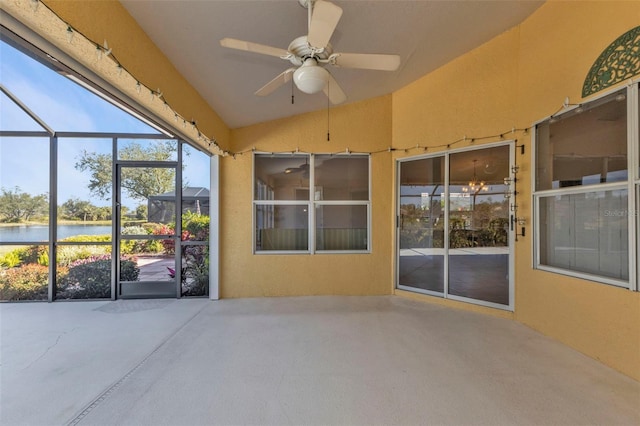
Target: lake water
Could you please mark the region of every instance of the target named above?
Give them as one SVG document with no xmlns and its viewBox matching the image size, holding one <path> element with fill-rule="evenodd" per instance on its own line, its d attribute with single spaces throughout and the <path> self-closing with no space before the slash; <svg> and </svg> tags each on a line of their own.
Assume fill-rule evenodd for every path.
<svg viewBox="0 0 640 426">
<path fill-rule="evenodd" d="M 47 241 L 49 237 L 49 227 L 44 225 L 18 225 L 16 226 L 4 226 L 0 227 L 0 242 L 32 242 Z M 60 225 L 57 229 L 57 236 L 59 240 L 76 235 L 98 235 L 111 234 L 111 225 L 106 225 L 77 224 L 79 225 Z"/>
</svg>

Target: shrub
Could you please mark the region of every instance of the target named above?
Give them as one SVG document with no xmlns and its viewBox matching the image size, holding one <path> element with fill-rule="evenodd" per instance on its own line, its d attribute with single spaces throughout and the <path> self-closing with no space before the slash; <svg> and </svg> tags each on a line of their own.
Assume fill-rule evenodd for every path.
<svg viewBox="0 0 640 426">
<path fill-rule="evenodd" d="M 157 240 L 149 240 L 145 241 L 143 246 L 145 254 L 146 253 L 159 253 L 163 252 L 164 248 L 161 241 Z"/>
<path fill-rule="evenodd" d="M 22 250 L 20 255 L 21 257 L 22 263 L 28 264 L 32 264 L 36 263 L 45 266 L 49 265 L 48 246 L 30 246 Z"/>
<path fill-rule="evenodd" d="M 13 268 L 18 266 L 22 263 L 20 253 L 19 255 L 20 250 L 13 250 L 0 258 L 0 266 L 8 268 Z"/>
<path fill-rule="evenodd" d="M 209 276 L 208 246 L 200 245 L 185 246 L 182 253 L 183 257 L 182 280 L 182 292 L 183 296 L 200 296 L 208 294 Z"/>
<path fill-rule="evenodd" d="M 0 265 L 9 268 L 13 268 L 23 264 L 39 264 L 47 267 L 49 263 L 48 250 L 48 246 L 30 246 L 28 247 L 20 248 L 13 250 L 2 257 L 0 257 Z"/>
<path fill-rule="evenodd" d="M 146 229 L 144 227 L 140 226 L 128 226 L 123 228 L 121 234 L 124 235 L 147 235 L 148 233 Z"/>
<path fill-rule="evenodd" d="M 48 251 L 44 251 L 41 255 L 38 256 L 38 264 L 45 266 L 48 266 L 49 264 L 49 260 Z"/>
<path fill-rule="evenodd" d="M 0 300 L 14 301 L 21 300 L 47 300 L 48 296 L 48 267 L 36 264 L 28 264 L 14 268 L 0 270 Z M 61 268 L 57 271 L 60 276 L 66 274 L 66 269 Z"/>
<path fill-rule="evenodd" d="M 160 227 L 164 225 L 152 222 L 148 222 L 141 225 L 147 232 L 147 234 L 154 234 L 155 229 Z"/>
<path fill-rule="evenodd" d="M 429 229 L 419 228 L 414 228 L 409 225 L 404 227 L 400 233 L 400 241 L 401 247 L 427 247 L 431 245 L 431 241 L 430 239 L 433 232 Z"/>
<path fill-rule="evenodd" d="M 183 213 L 183 230 L 188 232 L 190 234 L 185 239 L 183 234 L 183 240 L 190 239 L 201 241 L 208 240 L 210 220 L 209 216 L 190 212 Z"/>
<path fill-rule="evenodd" d="M 68 237 L 60 241 L 69 242 L 107 242 L 111 241 L 111 234 L 104 234 L 102 235 L 76 235 Z"/>
<path fill-rule="evenodd" d="M 111 246 L 100 246 L 78 245 L 76 246 L 58 246 L 57 256 L 58 266 L 70 266 L 76 261 L 89 258 L 107 254 L 111 251 Z"/>
<path fill-rule="evenodd" d="M 121 254 L 133 254 L 136 250 L 136 245 L 137 241 L 135 240 L 124 240 L 120 242 L 120 250 Z"/>
<path fill-rule="evenodd" d="M 140 270 L 134 258 L 127 260 L 122 260 L 120 264 L 120 281 L 138 281 L 139 277 Z"/>
<path fill-rule="evenodd" d="M 207 241 L 209 237 L 209 226 L 210 220 L 209 216 L 190 212 L 183 213 L 181 241 L 186 241 L 192 240 L 201 241 Z M 175 225 L 173 224 L 168 225 L 164 224 L 154 226 L 153 235 L 175 235 Z M 168 239 L 164 240 L 161 240 L 165 255 L 171 255 L 175 253 L 175 243 L 173 239 Z"/>
<path fill-rule="evenodd" d="M 161 242 L 157 240 L 128 240 L 124 239 L 121 242 L 120 249 L 122 254 L 149 253 L 159 253 L 163 251 L 163 247 Z M 122 235 L 148 235 L 154 228 L 146 226 L 129 226 L 122 229 Z"/>
<path fill-rule="evenodd" d="M 154 235 L 174 235 L 175 231 L 173 227 L 168 225 L 161 225 L 157 227 L 153 230 Z M 164 253 L 170 255 L 175 253 L 175 243 L 173 239 L 168 239 L 164 240 L 160 240 L 164 250 Z"/>
<path fill-rule="evenodd" d="M 23 264 L 38 264 L 44 266 L 48 266 L 50 261 L 48 247 L 43 245 L 36 245 L 14 250 L 0 259 L 0 265 L 7 267 L 14 267 Z M 58 266 L 68 266 L 76 260 L 111 253 L 111 246 L 103 245 L 82 245 L 72 246 L 60 245 L 57 250 L 57 254 Z M 104 241 L 104 236 L 94 236 L 96 241 Z M 78 241 L 83 241 L 83 236 Z M 86 241 L 92 241 L 89 237 Z M 64 239 L 68 243 L 70 239 Z M 76 239 L 76 236 L 71 239 Z"/>
<path fill-rule="evenodd" d="M 126 240 L 123 236 L 123 239 L 120 244 L 120 250 L 122 254 L 127 254 L 138 253 L 143 252 L 142 247 L 144 241 L 136 240 Z M 128 226 L 123 228 L 121 234 L 124 235 L 147 235 L 147 230 L 140 226 Z"/>
<path fill-rule="evenodd" d="M 104 298 L 110 297 L 111 285 L 111 260 L 109 255 L 101 255 L 103 256 L 92 257 L 75 261 L 69 267 L 68 273 L 58 281 L 58 298 L 77 299 Z M 121 280 L 128 281 L 138 281 L 139 269 L 134 260 L 128 259 L 123 259 L 120 264 L 121 270 Z"/>
</svg>

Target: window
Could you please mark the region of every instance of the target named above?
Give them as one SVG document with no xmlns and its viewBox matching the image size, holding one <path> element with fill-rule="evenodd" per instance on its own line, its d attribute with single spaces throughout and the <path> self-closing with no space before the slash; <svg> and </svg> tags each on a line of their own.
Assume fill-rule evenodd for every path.
<svg viewBox="0 0 640 426">
<path fill-rule="evenodd" d="M 536 148 L 536 191 L 613 182 L 623 182 L 627 180 L 627 108 L 625 91 L 620 91 L 584 106 L 579 107 L 561 116 L 552 118 L 536 126 L 537 143 Z"/>
<path fill-rule="evenodd" d="M 631 243 L 637 234 L 637 224 L 629 210 L 629 205 L 636 205 L 636 191 L 630 191 L 629 170 L 637 170 L 636 157 L 629 154 L 634 143 L 631 128 L 638 123 L 628 123 L 628 117 L 638 117 L 627 113 L 628 108 L 638 108 L 637 104 L 627 101 L 636 87 L 619 90 L 537 124 L 535 128 L 535 160 L 534 194 L 536 221 L 536 246 L 534 263 L 537 268 L 610 284 L 633 288 L 628 279 L 635 274 L 636 263 L 629 261 Z"/>
<path fill-rule="evenodd" d="M 540 260 L 542 264 L 554 267 L 621 280 L 629 280 L 628 257 L 628 219 L 626 214 L 628 201 L 627 190 L 620 190 L 598 191 L 582 193 L 545 196 L 539 198 L 540 228 Z"/>
<path fill-rule="evenodd" d="M 254 181 L 253 208 L 255 235 L 254 252 L 293 252 L 312 253 L 321 252 L 368 252 L 370 248 L 370 218 L 369 157 L 365 155 L 312 155 L 304 154 L 286 155 L 256 154 L 254 158 Z"/>
</svg>

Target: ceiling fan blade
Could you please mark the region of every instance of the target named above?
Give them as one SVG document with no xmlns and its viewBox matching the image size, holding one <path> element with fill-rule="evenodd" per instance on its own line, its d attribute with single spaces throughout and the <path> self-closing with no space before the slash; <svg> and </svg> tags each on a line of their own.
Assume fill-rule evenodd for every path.
<svg viewBox="0 0 640 426">
<path fill-rule="evenodd" d="M 274 91 L 288 82 L 292 80 L 292 75 L 296 68 L 289 68 L 280 74 L 261 88 L 255 92 L 255 95 L 260 96 L 266 96 L 274 92 Z"/>
<path fill-rule="evenodd" d="M 290 55 L 288 51 L 283 49 L 246 41 L 230 38 L 224 38 L 220 40 L 221 46 L 228 48 L 246 51 L 278 57 L 286 57 Z"/>
<path fill-rule="evenodd" d="M 344 102 L 348 98 L 344 92 L 337 82 L 329 72 L 329 79 L 328 83 L 323 90 L 326 95 L 327 95 L 329 99 L 332 104 L 339 104 Z"/>
<path fill-rule="evenodd" d="M 332 35 L 340 19 L 343 12 L 339 6 L 329 2 L 321 0 L 316 0 L 313 6 L 313 10 L 310 23 L 309 24 L 308 42 L 312 47 L 323 48 L 327 46 Z"/>
<path fill-rule="evenodd" d="M 377 70 L 388 71 L 394 71 L 398 69 L 400 65 L 400 55 L 372 54 L 342 53 L 335 53 L 330 56 L 329 61 L 332 64 L 339 67 Z"/>
</svg>

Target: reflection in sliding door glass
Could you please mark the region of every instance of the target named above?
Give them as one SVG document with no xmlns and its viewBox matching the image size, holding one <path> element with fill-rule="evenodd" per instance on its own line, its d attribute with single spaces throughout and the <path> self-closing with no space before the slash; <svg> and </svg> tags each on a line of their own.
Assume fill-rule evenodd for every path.
<svg viewBox="0 0 640 426">
<path fill-rule="evenodd" d="M 449 221 L 449 294 L 504 305 L 509 305 L 509 240 L 508 236 L 509 218 L 508 199 L 504 196 L 508 188 L 504 181 L 509 175 L 509 145 L 492 148 L 458 153 L 450 155 Z"/>
<path fill-rule="evenodd" d="M 440 293 L 444 291 L 444 182 L 444 157 L 438 157 L 404 162 L 400 164 L 400 201 L 399 224 L 400 251 L 399 260 L 399 285 Z"/>
</svg>

